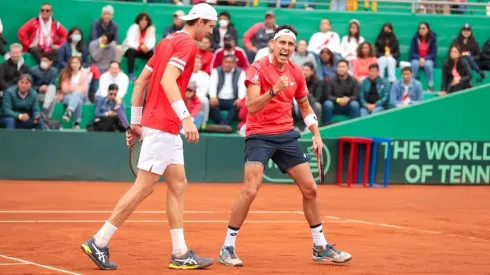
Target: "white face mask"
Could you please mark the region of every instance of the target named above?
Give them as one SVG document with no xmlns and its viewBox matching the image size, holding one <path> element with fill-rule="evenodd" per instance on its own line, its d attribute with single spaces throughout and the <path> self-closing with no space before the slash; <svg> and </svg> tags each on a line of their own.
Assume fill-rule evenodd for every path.
<svg viewBox="0 0 490 275">
<path fill-rule="evenodd" d="M 49 66 L 48 62 L 41 62 L 40 65 L 40 67 L 44 70 L 48 69 L 49 67 Z"/>
<path fill-rule="evenodd" d="M 220 20 L 219 23 L 220 27 L 227 27 L 229 23 L 229 21 L 227 20 Z"/>
<path fill-rule="evenodd" d="M 80 41 L 81 39 L 81 35 L 79 34 L 72 34 L 71 38 L 72 42 L 75 42 L 76 43 Z"/>
</svg>

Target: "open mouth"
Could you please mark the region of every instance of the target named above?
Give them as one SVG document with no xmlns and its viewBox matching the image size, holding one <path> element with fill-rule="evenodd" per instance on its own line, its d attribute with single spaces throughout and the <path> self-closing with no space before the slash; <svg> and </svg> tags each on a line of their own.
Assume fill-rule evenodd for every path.
<svg viewBox="0 0 490 275">
<path fill-rule="evenodd" d="M 280 56 L 283 57 L 287 58 L 288 54 L 286 53 L 280 53 Z"/>
</svg>

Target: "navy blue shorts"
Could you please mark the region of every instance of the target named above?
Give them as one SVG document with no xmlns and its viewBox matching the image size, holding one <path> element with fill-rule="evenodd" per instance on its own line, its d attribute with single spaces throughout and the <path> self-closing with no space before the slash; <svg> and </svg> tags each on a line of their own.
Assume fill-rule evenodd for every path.
<svg viewBox="0 0 490 275">
<path fill-rule="evenodd" d="M 245 163 L 250 162 L 261 162 L 265 167 L 271 158 L 277 166 L 278 166 L 282 173 L 286 173 L 288 169 L 300 164 L 307 162 L 311 159 L 306 156 L 297 139 L 301 137 L 297 131 L 293 130 L 288 132 L 280 134 L 268 135 L 257 134 L 246 137 L 245 144 L 244 159 Z"/>
</svg>

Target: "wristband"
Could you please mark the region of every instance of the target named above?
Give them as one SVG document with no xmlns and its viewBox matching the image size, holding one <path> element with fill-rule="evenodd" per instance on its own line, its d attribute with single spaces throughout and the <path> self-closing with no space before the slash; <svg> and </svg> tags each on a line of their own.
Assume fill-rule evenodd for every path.
<svg viewBox="0 0 490 275">
<path fill-rule="evenodd" d="M 21 120 L 22 118 L 22 114 L 19 114 L 18 119 Z"/>
<path fill-rule="evenodd" d="M 304 119 L 304 121 L 305 125 L 309 128 L 310 126 L 314 124 L 318 124 L 317 118 L 315 114 L 314 113 L 307 115 Z"/>
<path fill-rule="evenodd" d="M 141 124 L 142 115 L 142 111 L 143 107 L 133 107 L 132 105 L 131 110 L 131 124 Z"/>
<path fill-rule="evenodd" d="M 271 97 L 275 97 L 277 95 L 273 92 L 273 88 L 271 87 L 269 91 L 269 93 Z"/>
<path fill-rule="evenodd" d="M 181 121 L 190 116 L 190 114 L 187 109 L 183 100 L 179 100 L 171 104 L 174 111 Z"/>
</svg>

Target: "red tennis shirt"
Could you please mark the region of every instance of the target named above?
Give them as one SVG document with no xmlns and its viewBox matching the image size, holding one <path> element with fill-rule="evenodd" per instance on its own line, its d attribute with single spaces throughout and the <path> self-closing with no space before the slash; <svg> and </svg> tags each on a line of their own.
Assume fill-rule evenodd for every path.
<svg viewBox="0 0 490 275">
<path fill-rule="evenodd" d="M 246 136 L 257 134 L 279 134 L 293 130 L 292 106 L 293 98 L 299 99 L 305 96 L 309 93 L 304 76 L 300 67 L 290 61 L 286 65 L 283 71 L 279 71 L 273 64 L 270 56 L 267 56 L 255 62 L 248 68 L 245 84 L 248 88 L 249 85 L 259 85 L 261 95 L 268 92 L 274 86 L 282 75 L 286 75 L 289 81 L 289 86 L 285 89 L 277 94 L 262 110 L 254 114 L 248 114 L 246 124 Z"/>
<path fill-rule="evenodd" d="M 168 65 L 172 65 L 183 71 L 177 80 L 177 84 L 181 93 L 182 98 L 185 98 L 186 89 L 193 71 L 197 49 L 196 43 L 193 38 L 184 32 L 178 32 L 167 36 L 158 44 L 152 57 L 148 62 L 145 68 L 152 71 L 147 97 L 143 112 L 142 121 L 142 126 L 149 127 L 173 134 L 177 135 L 181 124 L 180 120 L 173 110 L 162 86 L 161 81 L 165 70 Z"/>
</svg>

